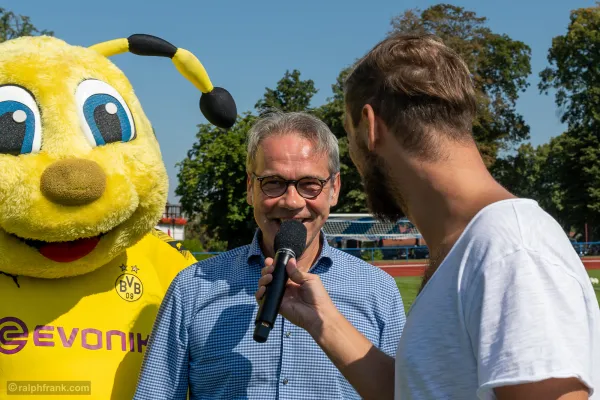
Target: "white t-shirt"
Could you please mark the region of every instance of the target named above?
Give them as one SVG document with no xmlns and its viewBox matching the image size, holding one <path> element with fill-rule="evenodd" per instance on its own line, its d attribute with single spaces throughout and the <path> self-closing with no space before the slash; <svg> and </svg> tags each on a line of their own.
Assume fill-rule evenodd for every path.
<svg viewBox="0 0 600 400">
<path fill-rule="evenodd" d="M 593 390 L 593 398 L 600 399 L 600 311 L 593 287 L 581 261 L 558 223 L 531 199 L 514 199 L 497 202 L 486 207 L 475 216 L 412 305 L 397 351 L 395 399 L 495 399 L 494 387 L 544 380 L 553 377 L 576 377 Z"/>
</svg>

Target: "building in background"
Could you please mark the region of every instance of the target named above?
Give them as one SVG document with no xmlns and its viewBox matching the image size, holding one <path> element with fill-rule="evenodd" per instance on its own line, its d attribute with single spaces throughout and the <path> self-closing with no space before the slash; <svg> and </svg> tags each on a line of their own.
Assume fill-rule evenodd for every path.
<svg viewBox="0 0 600 400">
<path fill-rule="evenodd" d="M 187 223 L 187 218 L 183 214 L 181 205 L 172 204 L 166 203 L 165 210 L 156 228 L 164 232 L 176 240 L 185 240 L 185 227 Z"/>
<path fill-rule="evenodd" d="M 332 213 L 324 224 L 323 231 L 331 245 L 358 257 L 362 257 L 365 248 L 369 249 L 378 248 L 383 259 L 424 259 L 429 257 L 429 252 L 425 242 L 417 228 L 405 217 L 393 223 L 377 221 L 371 214 L 340 214 Z"/>
</svg>

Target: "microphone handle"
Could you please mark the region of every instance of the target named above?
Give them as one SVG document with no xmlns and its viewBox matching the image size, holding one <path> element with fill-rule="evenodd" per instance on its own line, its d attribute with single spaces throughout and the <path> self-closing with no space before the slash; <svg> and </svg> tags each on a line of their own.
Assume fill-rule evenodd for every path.
<svg viewBox="0 0 600 400">
<path fill-rule="evenodd" d="M 270 284 L 266 286 L 266 291 L 264 296 L 264 300 L 259 308 L 255 322 L 254 340 L 261 343 L 265 342 L 275 322 L 285 291 L 286 284 L 288 280 L 288 276 L 286 266 L 290 259 L 294 257 L 294 253 L 288 249 L 280 249 L 276 254 L 274 260 L 274 265 L 273 278 Z"/>
</svg>

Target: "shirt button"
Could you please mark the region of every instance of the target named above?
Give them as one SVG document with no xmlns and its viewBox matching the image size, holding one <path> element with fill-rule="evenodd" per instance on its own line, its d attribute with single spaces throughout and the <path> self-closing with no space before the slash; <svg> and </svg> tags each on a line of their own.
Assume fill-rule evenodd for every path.
<svg viewBox="0 0 600 400">
<path fill-rule="evenodd" d="M 289 331 L 285 333 L 285 336 L 289 338 L 291 335 L 291 331 L 290 333 Z"/>
<path fill-rule="evenodd" d="M 283 384 L 286 385 L 287 385 L 289 381 L 287 380 L 289 379 L 285 378 L 283 380 Z"/>
</svg>

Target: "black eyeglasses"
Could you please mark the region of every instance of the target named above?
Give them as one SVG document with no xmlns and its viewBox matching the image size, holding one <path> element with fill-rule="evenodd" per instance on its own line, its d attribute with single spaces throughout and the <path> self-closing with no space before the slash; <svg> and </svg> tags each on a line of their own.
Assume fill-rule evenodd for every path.
<svg viewBox="0 0 600 400">
<path fill-rule="evenodd" d="M 260 177 L 253 174 L 253 175 L 259 183 L 262 191 L 266 196 L 274 198 L 282 196 L 286 192 L 289 185 L 293 184 L 296 190 L 303 198 L 310 199 L 316 198 L 322 191 L 326 183 L 331 179 L 333 175 L 330 176 L 325 180 L 313 177 L 307 177 L 296 180 L 287 180 L 277 176 L 270 176 Z"/>
</svg>

